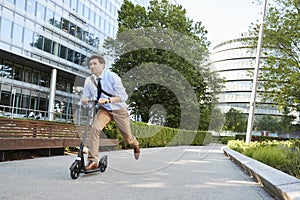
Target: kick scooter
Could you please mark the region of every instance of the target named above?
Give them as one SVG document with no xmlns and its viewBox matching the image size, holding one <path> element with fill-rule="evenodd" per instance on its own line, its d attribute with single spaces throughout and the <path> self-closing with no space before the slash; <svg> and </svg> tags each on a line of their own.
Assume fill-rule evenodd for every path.
<svg viewBox="0 0 300 200">
<path fill-rule="evenodd" d="M 90 170 L 86 170 L 85 165 L 83 148 L 86 140 L 88 130 L 91 118 L 93 112 L 95 112 L 95 102 L 93 101 L 89 101 L 89 103 L 93 102 L 92 103 L 93 106 L 90 107 L 88 111 L 88 116 L 87 123 L 85 127 L 84 133 L 81 141 L 79 151 L 77 156 L 74 162 L 71 164 L 70 169 L 70 175 L 72 179 L 76 179 L 79 177 L 80 173 L 88 174 L 96 172 L 103 172 L 106 170 L 108 163 L 107 158 L 108 160 L 108 156 L 106 155 L 102 156 L 100 160 L 99 159 L 98 168 L 96 169 Z"/>
</svg>

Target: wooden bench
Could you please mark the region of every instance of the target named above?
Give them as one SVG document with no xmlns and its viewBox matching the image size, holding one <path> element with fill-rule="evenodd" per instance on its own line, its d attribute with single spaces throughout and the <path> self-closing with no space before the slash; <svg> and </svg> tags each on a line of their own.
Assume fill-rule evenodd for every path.
<svg viewBox="0 0 300 200">
<path fill-rule="evenodd" d="M 43 154 L 50 155 L 56 152 L 55 154 L 64 154 L 65 148 L 70 147 L 79 147 L 81 142 L 81 138 L 80 137 L 83 133 L 85 126 L 76 126 L 71 123 L 63 123 L 48 121 L 24 119 L 13 119 L 4 117 L 0 117 L 0 161 L 4 161 L 5 157 L 5 152 L 12 150 L 39 150 Z M 99 143 L 99 146 L 102 150 L 106 148 L 109 149 L 113 148 L 117 148 L 119 143 L 117 139 L 112 139 L 102 138 Z M 89 141 L 88 137 L 86 143 Z"/>
</svg>

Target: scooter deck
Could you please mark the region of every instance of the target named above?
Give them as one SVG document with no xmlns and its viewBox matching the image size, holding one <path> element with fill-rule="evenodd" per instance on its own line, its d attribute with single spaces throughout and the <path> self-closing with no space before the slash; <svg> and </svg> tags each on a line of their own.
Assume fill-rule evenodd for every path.
<svg viewBox="0 0 300 200">
<path fill-rule="evenodd" d="M 96 172 L 100 172 L 100 167 L 96 168 L 98 169 L 88 170 L 82 170 L 81 173 L 88 174 Z"/>
<path fill-rule="evenodd" d="M 107 166 L 107 162 L 108 156 L 106 155 L 103 156 L 102 156 L 98 164 L 98 168 L 90 170 L 87 170 L 83 169 L 82 168 L 81 173 L 88 174 L 96 172 L 101 172 L 99 171 L 103 172 L 105 172 L 101 170 L 103 170 L 103 167 L 104 167 L 104 171 Z M 103 165 L 104 165 L 106 166 L 102 166 Z"/>
</svg>

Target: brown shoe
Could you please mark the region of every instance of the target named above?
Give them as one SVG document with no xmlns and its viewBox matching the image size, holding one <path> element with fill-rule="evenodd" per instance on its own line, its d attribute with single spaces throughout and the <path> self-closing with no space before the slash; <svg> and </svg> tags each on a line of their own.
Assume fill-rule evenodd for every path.
<svg viewBox="0 0 300 200">
<path fill-rule="evenodd" d="M 98 164 L 96 162 L 92 161 L 91 161 L 85 166 L 86 170 L 93 170 L 98 168 Z"/>
<path fill-rule="evenodd" d="M 134 156 L 136 160 L 138 160 L 140 155 L 140 150 L 139 146 L 135 146 L 137 147 L 134 147 Z"/>
</svg>

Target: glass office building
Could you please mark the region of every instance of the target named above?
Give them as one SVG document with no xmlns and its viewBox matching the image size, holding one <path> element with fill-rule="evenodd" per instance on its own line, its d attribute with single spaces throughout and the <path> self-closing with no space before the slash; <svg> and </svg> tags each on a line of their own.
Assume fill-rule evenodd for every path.
<svg viewBox="0 0 300 200">
<path fill-rule="evenodd" d="M 82 84 L 86 76 L 90 76 L 87 60 L 93 53 L 103 53 L 102 45 L 104 40 L 108 37 L 114 37 L 117 31 L 117 12 L 123 1 L 121 0 L 0 0 L 0 114 L 15 117 L 22 117 L 28 114 L 30 111 L 41 112 L 43 117 L 51 120 L 58 115 L 66 121 L 71 121 L 74 107 L 79 101 L 81 88 L 76 86 Z M 148 7 L 148 0 L 136 0 L 132 2 Z"/>
<path fill-rule="evenodd" d="M 225 82 L 225 87 L 219 96 L 219 107 L 225 114 L 231 107 L 239 110 L 248 115 L 249 113 L 249 106 L 251 97 L 253 81 L 253 75 L 255 63 L 256 55 L 256 47 L 250 47 L 245 44 L 245 40 L 249 37 L 247 33 L 239 34 L 236 38 L 221 43 L 215 46 L 210 57 L 210 64 L 212 70 L 218 72 L 220 78 L 224 78 Z M 276 116 L 280 116 L 283 114 L 270 102 L 264 102 L 260 95 L 263 91 L 258 87 L 256 99 L 256 104 L 254 112 L 255 116 L 269 115 Z"/>
</svg>

